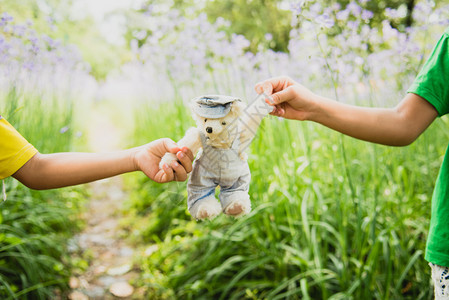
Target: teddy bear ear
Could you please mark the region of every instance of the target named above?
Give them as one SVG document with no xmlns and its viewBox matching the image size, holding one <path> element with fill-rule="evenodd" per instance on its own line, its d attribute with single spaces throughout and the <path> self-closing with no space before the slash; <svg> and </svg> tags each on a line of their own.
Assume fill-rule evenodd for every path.
<svg viewBox="0 0 449 300">
<path fill-rule="evenodd" d="M 196 105 L 195 101 L 191 101 L 189 102 L 189 106 L 191 113 L 191 115 L 193 119 L 197 125 L 198 126 L 204 122 L 204 118 L 203 118 L 196 113 L 194 107 L 195 103 Z"/>
<path fill-rule="evenodd" d="M 188 102 L 188 106 L 192 114 L 194 114 L 194 101 L 192 100 Z"/>
<path fill-rule="evenodd" d="M 195 117 L 199 117 L 200 116 L 196 113 L 195 108 L 197 104 L 194 98 L 193 100 L 189 101 L 188 105 L 190 109 L 191 113 L 191 115 Z"/>
<path fill-rule="evenodd" d="M 239 115 L 241 115 L 246 106 L 243 101 L 234 101 L 231 105 L 231 110 L 234 114 Z"/>
</svg>

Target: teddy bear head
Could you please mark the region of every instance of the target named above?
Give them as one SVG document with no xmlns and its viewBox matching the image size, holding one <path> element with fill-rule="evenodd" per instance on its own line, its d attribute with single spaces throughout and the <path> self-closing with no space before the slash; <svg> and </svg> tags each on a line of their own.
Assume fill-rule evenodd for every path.
<svg viewBox="0 0 449 300">
<path fill-rule="evenodd" d="M 219 95 L 209 95 L 207 96 L 203 96 L 192 99 L 191 104 L 192 114 L 197 126 L 201 133 L 205 135 L 206 139 L 212 143 L 215 141 L 219 141 L 232 140 L 232 131 L 235 131 L 236 122 L 243 112 L 245 106 L 242 101 L 234 97 Z"/>
</svg>

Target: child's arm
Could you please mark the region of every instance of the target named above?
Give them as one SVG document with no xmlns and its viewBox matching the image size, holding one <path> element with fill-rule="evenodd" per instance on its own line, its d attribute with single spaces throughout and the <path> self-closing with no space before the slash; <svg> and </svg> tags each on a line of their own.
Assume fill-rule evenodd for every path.
<svg viewBox="0 0 449 300">
<path fill-rule="evenodd" d="M 169 139 L 160 139 L 143 146 L 126 150 L 107 153 L 65 153 L 43 154 L 38 153 L 33 157 L 12 176 L 27 186 L 34 189 L 44 189 L 55 188 L 84 183 L 117 175 L 124 173 L 135 171 L 143 171 L 148 177 L 157 182 L 166 182 L 174 180 L 183 181 L 187 178 L 187 173 L 191 171 L 191 165 L 193 156 L 189 149 L 185 148 L 182 149 Z M 161 157 L 167 152 L 175 153 L 181 164 L 174 162 L 169 166 L 164 164 L 162 170 L 158 167 Z"/>
<path fill-rule="evenodd" d="M 303 86 L 287 77 L 279 77 L 270 79 L 255 86 L 258 93 L 264 92 L 272 97 L 275 105 L 275 109 L 272 114 L 289 119 L 306 120 L 314 121 L 347 135 L 363 140 L 381 144 L 396 146 L 404 146 L 413 142 L 433 121 L 438 115 L 436 109 L 428 102 L 418 95 L 409 93 L 395 108 L 367 108 L 344 104 L 315 94 Z"/>
</svg>

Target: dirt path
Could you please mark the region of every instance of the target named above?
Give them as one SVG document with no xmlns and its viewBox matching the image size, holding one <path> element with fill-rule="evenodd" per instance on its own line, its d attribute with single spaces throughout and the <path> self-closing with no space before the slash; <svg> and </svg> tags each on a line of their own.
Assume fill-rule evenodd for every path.
<svg viewBox="0 0 449 300">
<path fill-rule="evenodd" d="M 98 181 L 90 184 L 91 198 L 83 218 L 87 221 L 85 229 L 75 237 L 75 243 L 82 258 L 86 260 L 86 253 L 89 258 L 90 264 L 86 272 L 71 278 L 70 283 L 72 290 L 68 298 L 74 300 L 97 299 L 130 299 L 136 297 L 134 289 L 131 284 L 137 275 L 132 269 L 132 258 L 134 251 L 123 239 L 125 233 L 120 231 L 118 222 L 121 218 L 120 209 L 124 200 L 127 196 L 122 188 L 123 183 L 121 178 L 119 176 L 112 178 Z M 89 143 L 92 151 L 103 152 L 120 149 L 121 132 L 113 124 L 110 118 L 106 115 L 96 114 L 95 123 L 90 126 Z"/>
</svg>

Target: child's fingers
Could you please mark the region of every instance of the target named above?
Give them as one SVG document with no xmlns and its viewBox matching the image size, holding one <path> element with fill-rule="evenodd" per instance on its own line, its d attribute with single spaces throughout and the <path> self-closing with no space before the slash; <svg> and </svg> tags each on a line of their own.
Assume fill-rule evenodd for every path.
<svg viewBox="0 0 449 300">
<path fill-rule="evenodd" d="M 263 88 L 262 86 L 263 82 L 259 82 L 257 83 L 256 83 L 254 87 L 257 94 L 259 94 L 263 93 Z"/>
<path fill-rule="evenodd" d="M 194 160 L 194 156 L 191 150 L 187 147 L 182 147 L 181 151 L 187 155 L 192 162 Z"/>
<path fill-rule="evenodd" d="M 276 105 L 280 104 L 284 102 L 287 102 L 295 97 L 295 93 L 293 88 L 291 87 L 289 87 L 281 91 L 275 93 L 271 95 L 271 99 L 272 99 L 274 104 Z"/>
<path fill-rule="evenodd" d="M 176 162 L 177 161 L 171 163 L 171 167 L 172 167 L 175 173 L 174 180 L 179 181 L 185 181 L 187 178 L 187 173 L 183 166 Z"/>
<path fill-rule="evenodd" d="M 165 174 L 165 176 L 162 176 L 161 182 L 168 182 L 173 180 L 174 178 L 174 174 L 173 170 L 167 163 L 163 164 L 162 168 Z"/>
<path fill-rule="evenodd" d="M 266 96 L 265 100 L 264 98 L 266 104 L 270 105 L 271 106 L 275 105 L 274 101 L 273 101 L 272 97 L 265 94 Z"/>
<path fill-rule="evenodd" d="M 167 151 L 175 154 L 176 153 L 181 150 L 176 143 L 172 140 L 168 138 L 164 138 L 163 141 L 164 146 Z"/>
<path fill-rule="evenodd" d="M 183 151 L 179 151 L 176 155 L 181 164 L 184 168 L 186 173 L 190 173 L 192 170 L 192 159 L 190 159 L 188 155 L 186 155 Z"/>
<path fill-rule="evenodd" d="M 277 106 L 274 106 L 274 108 L 272 112 L 269 114 L 280 117 L 284 115 L 285 111 L 281 107 Z"/>
<path fill-rule="evenodd" d="M 290 77 L 286 76 L 281 76 L 277 77 L 274 77 L 264 81 L 260 82 L 255 85 L 255 89 L 258 94 L 264 93 L 268 95 L 281 91 L 292 85 L 295 83 Z"/>
<path fill-rule="evenodd" d="M 264 93 L 267 95 L 271 95 L 273 92 L 273 86 L 270 80 L 268 80 L 266 81 L 257 83 L 255 86 L 255 89 L 258 94 L 260 94 Z"/>
</svg>

